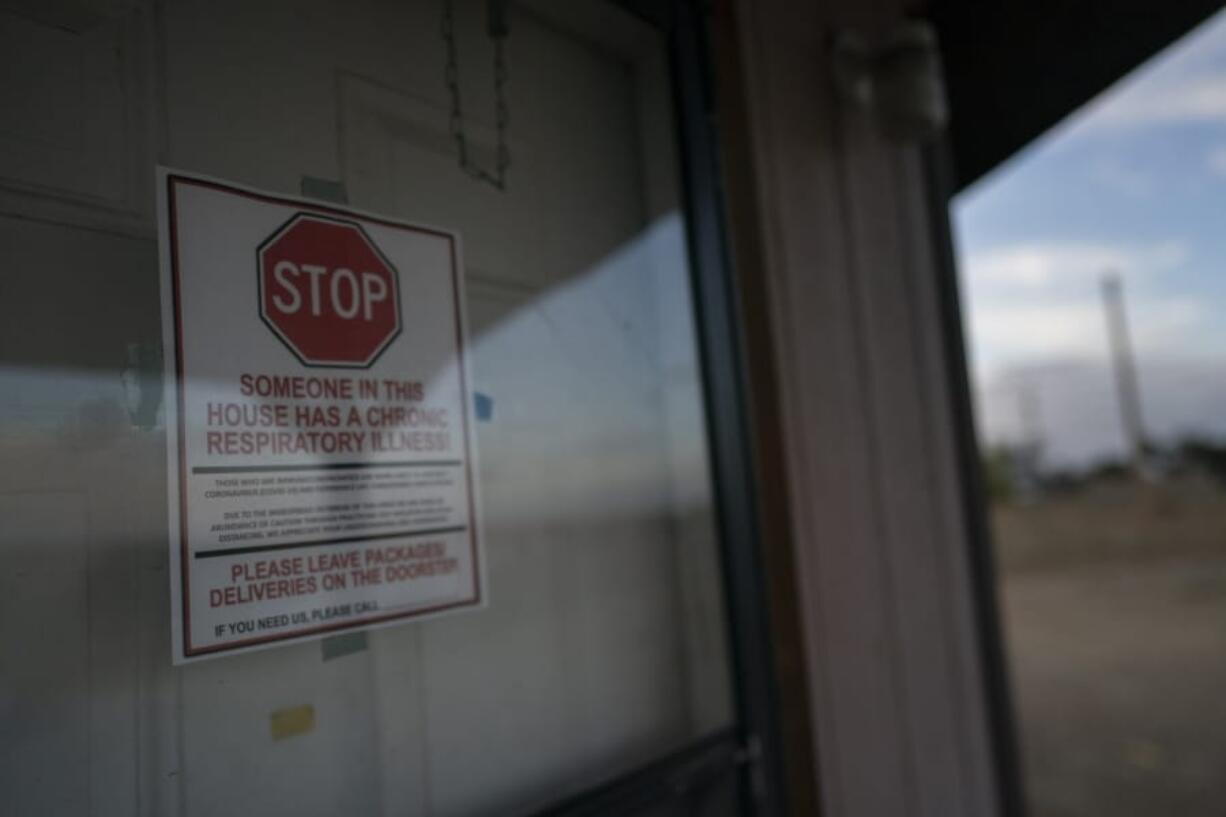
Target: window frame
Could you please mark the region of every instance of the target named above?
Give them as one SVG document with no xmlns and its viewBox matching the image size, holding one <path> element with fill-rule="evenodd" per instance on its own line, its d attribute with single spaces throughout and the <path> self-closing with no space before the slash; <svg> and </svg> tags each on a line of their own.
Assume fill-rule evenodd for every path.
<svg viewBox="0 0 1226 817">
<path fill-rule="evenodd" d="M 706 17 L 698 0 L 610 0 L 660 31 L 666 44 L 682 178 L 682 196 L 709 445 L 734 694 L 735 724 L 597 787 L 535 813 L 539 817 L 580 817 L 629 814 L 644 807 L 692 804 L 713 787 L 735 777 L 739 814 L 771 816 L 785 814 L 784 776 L 765 568 L 763 563 L 748 409 L 750 381 L 747 375 L 739 298 L 730 261 L 720 171 L 712 64 Z"/>
</svg>

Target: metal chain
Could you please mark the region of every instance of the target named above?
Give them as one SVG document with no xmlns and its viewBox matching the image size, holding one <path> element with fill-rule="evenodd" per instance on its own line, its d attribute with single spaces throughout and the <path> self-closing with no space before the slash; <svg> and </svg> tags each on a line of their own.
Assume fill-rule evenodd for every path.
<svg viewBox="0 0 1226 817">
<path fill-rule="evenodd" d="M 507 35 L 506 7 L 496 5 L 506 0 L 489 0 L 489 33 L 494 49 L 494 79 L 497 144 L 495 169 L 493 173 L 479 166 L 470 159 L 468 138 L 465 132 L 458 71 L 458 62 L 454 18 L 454 0 L 442 0 L 442 37 L 446 47 L 445 80 L 450 96 L 449 134 L 456 145 L 460 167 L 472 178 L 490 184 L 500 190 L 505 190 L 507 173 L 511 160 L 507 139 L 509 120 L 509 110 L 506 98 L 506 87 L 509 77 L 505 59 L 504 46 Z"/>
</svg>

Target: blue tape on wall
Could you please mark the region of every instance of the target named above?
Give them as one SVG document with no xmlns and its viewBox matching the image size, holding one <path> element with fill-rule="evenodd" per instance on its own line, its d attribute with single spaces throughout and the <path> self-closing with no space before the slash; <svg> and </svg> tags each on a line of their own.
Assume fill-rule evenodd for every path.
<svg viewBox="0 0 1226 817">
<path fill-rule="evenodd" d="M 492 420 L 494 404 L 493 398 L 479 392 L 474 392 L 474 408 L 477 421 L 488 422 Z"/>
</svg>

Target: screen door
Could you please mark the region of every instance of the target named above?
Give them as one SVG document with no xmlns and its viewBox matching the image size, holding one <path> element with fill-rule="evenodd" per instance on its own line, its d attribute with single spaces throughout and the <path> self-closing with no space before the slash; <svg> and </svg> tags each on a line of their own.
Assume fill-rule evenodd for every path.
<svg viewBox="0 0 1226 817">
<path fill-rule="evenodd" d="M 503 815 L 582 807 L 630 776 L 676 756 L 715 757 L 737 721 L 708 433 L 668 52 L 660 30 L 610 2 L 226 2 L 95 0 L 69 3 L 14 0 L 0 10 L 0 551 L 0 815 Z M 167 444 L 173 409 L 165 400 L 155 180 L 158 165 L 277 195 L 354 208 L 387 219 L 445 229 L 461 239 L 484 552 L 484 607 L 172 666 Z M 740 813 L 731 759 L 684 790 L 623 787 L 618 814 Z"/>
</svg>

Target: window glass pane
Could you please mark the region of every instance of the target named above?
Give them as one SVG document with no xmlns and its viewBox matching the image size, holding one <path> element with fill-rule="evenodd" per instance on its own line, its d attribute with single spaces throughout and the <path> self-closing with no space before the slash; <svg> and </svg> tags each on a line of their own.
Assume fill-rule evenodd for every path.
<svg viewBox="0 0 1226 817">
<path fill-rule="evenodd" d="M 730 678 L 666 52 L 659 33 L 609 3 L 525 1 L 511 4 L 505 49 L 506 183 L 502 190 L 459 167 L 455 126 L 461 123 L 470 161 L 496 176 L 499 152 L 496 64 L 484 3 L 456 0 L 452 29 L 463 118 L 454 119 L 440 2 L 367 3 L 18 2 L 0 12 L 0 403 L 0 720 L 5 724 L 0 789 L 17 814 L 509 814 L 576 793 L 731 723 Z M 171 666 L 167 438 L 154 171 L 160 164 L 279 194 L 338 200 L 379 216 L 458 231 L 463 245 L 489 604 L 477 611 Z"/>
</svg>

